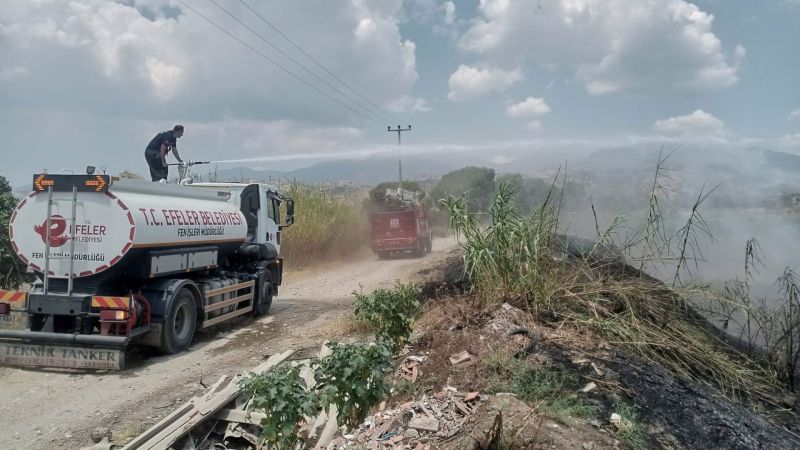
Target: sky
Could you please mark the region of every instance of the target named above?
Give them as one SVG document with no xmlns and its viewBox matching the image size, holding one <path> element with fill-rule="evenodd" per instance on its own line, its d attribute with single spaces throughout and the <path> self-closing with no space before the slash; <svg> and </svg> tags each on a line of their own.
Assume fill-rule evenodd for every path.
<svg viewBox="0 0 800 450">
<path fill-rule="evenodd" d="M 252 0 L 4 0 L 0 13 L 0 135 L 3 143 L 1 173 L 16 186 L 26 185 L 35 171 L 81 171 L 87 165 L 147 173 L 143 150 L 152 136 L 180 122 L 187 130 L 177 146 L 185 160 L 255 160 L 226 165 L 287 170 L 335 158 L 359 158 L 398 153 L 396 134 L 387 133 L 387 126 L 413 126 L 403 137 L 402 154 L 421 154 L 439 158 L 478 158 L 502 168 L 550 151 L 568 158 L 571 152 L 621 145 L 650 146 L 691 144 L 702 152 L 703 145 L 751 146 L 800 154 L 800 0 L 483 0 L 479 1 L 393 0 L 256 1 Z"/>
</svg>

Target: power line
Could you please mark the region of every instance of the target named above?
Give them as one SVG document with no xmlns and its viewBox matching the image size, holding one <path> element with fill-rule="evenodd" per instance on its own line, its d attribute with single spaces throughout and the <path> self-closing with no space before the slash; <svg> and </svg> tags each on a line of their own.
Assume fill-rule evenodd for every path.
<svg viewBox="0 0 800 450">
<path fill-rule="evenodd" d="M 213 21 L 189 5 L 183 0 L 176 0 L 182 5 L 199 16 L 212 25 L 229 36 L 264 59 L 283 70 L 290 75 L 313 89 L 344 107 L 369 120 L 376 120 L 372 117 L 368 116 L 346 104 L 315 86 L 252 46 Z"/>
<path fill-rule="evenodd" d="M 266 38 L 237 17 L 227 9 L 216 1 L 214 0 L 207 0 L 220 9 L 237 22 L 289 60 L 301 68 L 309 74 L 351 102 L 359 108 L 373 115 L 383 122 L 384 118 L 376 114 L 371 110 L 349 96 L 319 76 L 304 65 L 293 58 L 271 42 Z"/>
<path fill-rule="evenodd" d="M 239 0 L 242 4 L 261 20 L 292 45 L 296 49 L 312 61 L 324 71 L 356 95 L 371 105 L 386 116 L 396 121 L 401 121 L 397 117 L 387 112 L 368 98 L 361 94 L 344 81 L 338 77 L 312 56 L 305 51 L 297 44 L 274 25 L 243 0 Z"/>
</svg>

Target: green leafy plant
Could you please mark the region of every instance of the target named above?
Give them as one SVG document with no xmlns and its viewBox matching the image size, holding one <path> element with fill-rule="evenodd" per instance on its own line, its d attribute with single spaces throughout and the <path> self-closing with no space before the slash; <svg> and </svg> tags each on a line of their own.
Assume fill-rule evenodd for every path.
<svg viewBox="0 0 800 450">
<path fill-rule="evenodd" d="M 553 244 L 558 225 L 557 208 L 548 200 L 531 215 L 521 216 L 514 207 L 514 199 L 519 189 L 508 183 L 503 182 L 498 185 L 494 201 L 489 208 L 490 226 L 484 226 L 470 211 L 465 197 L 450 197 L 441 201 L 441 205 L 450 211 L 452 227 L 455 231 L 464 252 L 465 271 L 475 292 L 484 298 L 493 299 L 519 300 L 532 310 L 549 309 L 551 301 L 557 297 L 563 289 L 555 278 L 560 268 L 556 260 Z"/>
<path fill-rule="evenodd" d="M 375 345 L 330 343 L 331 354 L 315 362 L 315 379 L 320 392 L 321 403 L 325 409 L 334 404 L 337 408 L 337 423 L 353 428 L 362 422 L 368 414 L 371 407 L 375 406 L 387 396 L 390 390 L 390 386 L 385 379 L 386 374 L 390 372 L 392 367 L 392 352 L 388 347 L 379 343 Z"/>
<path fill-rule="evenodd" d="M 377 340 L 388 344 L 392 351 L 398 351 L 411 335 L 413 319 L 419 308 L 419 298 L 420 290 L 415 284 L 403 284 L 398 282 L 393 290 L 379 289 L 369 294 L 354 292 L 355 299 L 355 314 L 358 319 L 368 322 L 374 327 Z"/>
<path fill-rule="evenodd" d="M 307 390 L 305 382 L 301 377 L 299 367 L 282 366 L 259 374 L 251 374 L 241 382 L 242 391 L 253 398 L 249 411 L 261 411 L 267 416 L 261 421 L 262 431 L 261 438 L 267 441 L 276 449 L 293 449 L 299 441 L 298 434 L 300 425 L 304 418 L 317 414 L 321 408 L 319 396 L 316 391 Z"/>
</svg>

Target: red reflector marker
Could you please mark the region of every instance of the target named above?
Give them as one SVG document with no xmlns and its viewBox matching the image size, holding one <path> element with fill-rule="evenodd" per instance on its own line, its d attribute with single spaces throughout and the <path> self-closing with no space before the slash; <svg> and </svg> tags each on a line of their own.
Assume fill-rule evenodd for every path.
<svg viewBox="0 0 800 450">
<path fill-rule="evenodd" d="M 119 310 L 100 310 L 100 321 L 124 321 L 128 319 L 128 312 Z"/>
<path fill-rule="evenodd" d="M 10 305 L 7 303 L 0 303 L 0 314 L 5 315 L 11 314 L 10 313 Z"/>
</svg>

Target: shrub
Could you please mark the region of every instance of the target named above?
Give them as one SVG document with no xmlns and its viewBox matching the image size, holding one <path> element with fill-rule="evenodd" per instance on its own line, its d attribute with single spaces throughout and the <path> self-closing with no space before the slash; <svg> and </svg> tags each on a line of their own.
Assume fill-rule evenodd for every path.
<svg viewBox="0 0 800 450">
<path fill-rule="evenodd" d="M 492 224 L 484 226 L 470 211 L 466 197 L 449 197 L 441 202 L 450 211 L 452 227 L 461 241 L 464 251 L 465 271 L 478 294 L 488 299 L 509 297 L 522 300 L 535 309 L 548 307 L 551 300 L 557 294 L 558 286 L 554 277 L 558 268 L 554 262 L 552 245 L 558 223 L 557 210 L 548 203 L 544 204 L 533 215 L 522 217 L 514 208 L 514 199 L 518 190 L 510 184 L 500 182 L 494 201 L 489 209 Z"/>
<path fill-rule="evenodd" d="M 384 399 L 391 389 L 384 376 L 390 372 L 393 364 L 391 350 L 384 345 L 348 344 L 332 343 L 328 345 L 332 353 L 315 363 L 315 379 L 320 390 L 321 401 L 324 409 L 334 404 L 337 408 L 337 424 L 355 428 L 367 417 L 370 409 Z"/>
<path fill-rule="evenodd" d="M 18 260 L 14 251 L 13 251 L 8 233 L 8 227 L 11 215 L 17 203 L 13 195 L 11 187 L 5 177 L 0 176 L 0 288 L 9 289 L 16 289 L 29 279 L 25 272 L 25 266 Z"/>
<path fill-rule="evenodd" d="M 354 292 L 355 300 L 355 314 L 358 319 L 368 322 L 374 327 L 377 341 L 386 343 L 395 352 L 400 349 L 410 336 L 412 329 L 412 321 L 419 308 L 419 299 L 420 289 L 413 284 L 403 284 L 398 282 L 393 290 L 381 289 L 376 290 L 369 294 Z"/>
<path fill-rule="evenodd" d="M 253 397 L 249 411 L 255 410 L 265 413 L 267 417 L 261 421 L 262 431 L 261 437 L 277 449 L 294 449 L 298 441 L 298 432 L 301 421 L 306 417 L 316 415 L 320 409 L 319 397 L 315 391 L 306 389 L 305 381 L 301 378 L 299 367 L 282 366 L 259 374 L 253 374 L 242 380 L 241 385 L 243 392 Z"/>
<path fill-rule="evenodd" d="M 470 212 L 464 198 L 449 197 L 442 203 L 451 211 L 451 221 L 464 251 L 465 269 L 472 287 L 486 305 L 504 300 L 522 307 L 541 317 L 570 322 L 593 331 L 600 337 L 647 360 L 667 368 L 682 377 L 714 385 L 731 398 L 747 397 L 769 402 L 782 394 L 776 375 L 721 340 L 689 310 L 685 296 L 633 267 L 593 259 L 593 253 L 615 235 L 637 236 L 639 248 L 644 247 L 646 260 L 661 254 L 663 236 L 670 236 L 662 228 L 663 221 L 657 207 L 642 232 L 626 233 L 615 230 L 622 222 L 615 220 L 612 228 L 602 233 L 597 226 L 597 240 L 585 254 L 574 255 L 558 240 L 559 216 L 558 207 L 546 203 L 529 216 L 522 216 L 512 207 L 516 189 L 501 182 L 490 210 L 491 224 L 483 227 Z M 705 196 L 701 193 L 693 208 L 689 222 L 675 235 L 679 245 L 678 254 L 684 265 L 693 259 L 694 246 L 703 234 L 702 217 L 696 212 Z M 783 360 L 797 361 L 800 346 L 783 346 Z M 790 343 L 790 326 L 784 326 L 786 341 Z"/>
</svg>

